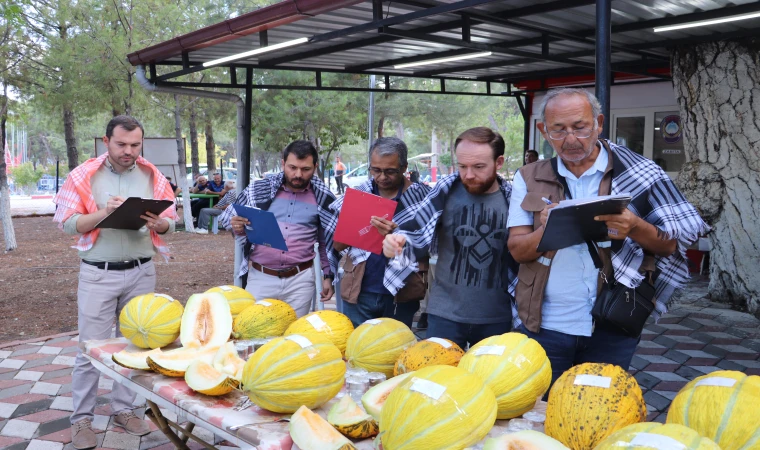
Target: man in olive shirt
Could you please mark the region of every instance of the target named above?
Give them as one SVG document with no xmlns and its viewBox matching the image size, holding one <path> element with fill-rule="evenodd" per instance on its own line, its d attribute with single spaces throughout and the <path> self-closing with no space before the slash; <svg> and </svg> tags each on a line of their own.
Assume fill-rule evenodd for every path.
<svg viewBox="0 0 760 450">
<path fill-rule="evenodd" d="M 55 220 L 66 233 L 80 236 L 76 246 L 81 260 L 78 289 L 78 325 L 80 342 L 109 338 L 114 321 L 128 301 L 133 297 L 155 291 L 156 269 L 152 260 L 157 251 L 166 257 L 169 251 L 159 235 L 174 231 L 177 210 L 172 206 L 159 216 L 150 213 L 141 216 L 147 224 L 139 230 L 99 229 L 96 225 L 130 197 L 174 200 L 172 188 L 157 168 L 140 156 L 143 143 L 143 128 L 136 119 L 126 116 L 117 116 L 108 123 L 103 141 L 107 148 L 107 153 L 84 163 L 73 170 L 54 200 L 57 205 Z M 91 425 L 95 409 L 100 373 L 79 350 L 72 375 L 72 394 L 74 410 L 71 419 L 72 445 L 78 449 L 94 448 L 98 443 Z M 120 384 L 114 384 L 111 401 L 113 423 L 134 435 L 144 435 L 150 432 L 148 424 L 136 417 L 132 410 L 135 394 Z M 116 335 L 121 336 L 120 328 L 116 326 Z"/>
</svg>

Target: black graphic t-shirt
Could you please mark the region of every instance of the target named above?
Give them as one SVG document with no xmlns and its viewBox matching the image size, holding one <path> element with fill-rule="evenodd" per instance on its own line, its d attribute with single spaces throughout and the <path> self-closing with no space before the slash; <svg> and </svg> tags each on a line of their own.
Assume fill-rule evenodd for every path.
<svg viewBox="0 0 760 450">
<path fill-rule="evenodd" d="M 453 321 L 474 324 L 496 323 L 511 319 L 511 305 L 502 280 L 502 269 L 507 253 L 507 224 L 508 210 L 506 200 L 500 191 L 484 195 L 471 195 L 461 183 L 455 183 L 447 199 L 438 232 L 438 257 L 427 312 Z"/>
</svg>

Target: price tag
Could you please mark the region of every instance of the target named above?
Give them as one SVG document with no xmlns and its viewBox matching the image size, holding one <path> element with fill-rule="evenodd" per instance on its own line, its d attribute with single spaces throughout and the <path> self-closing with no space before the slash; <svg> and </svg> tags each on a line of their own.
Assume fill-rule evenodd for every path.
<svg viewBox="0 0 760 450">
<path fill-rule="evenodd" d="M 478 348 L 474 350 L 474 355 L 478 356 L 483 355 L 491 355 L 502 356 L 505 350 L 505 346 L 483 346 Z"/>
<path fill-rule="evenodd" d="M 631 440 L 630 445 L 638 447 L 647 447 L 659 450 L 684 450 L 688 448 L 685 445 L 672 438 L 666 436 L 648 433 L 640 433 Z"/>
<path fill-rule="evenodd" d="M 306 320 L 316 329 L 314 330 L 320 331 L 324 328 L 325 328 L 327 324 L 317 315 L 313 315 L 306 318 Z"/>
<path fill-rule="evenodd" d="M 171 302 L 175 301 L 176 300 L 167 295 L 163 294 L 154 294 L 155 297 L 160 297 L 168 300 Z"/>
<path fill-rule="evenodd" d="M 306 337 L 299 335 L 290 335 L 286 337 L 285 338 L 285 339 L 296 343 L 302 348 L 306 348 L 311 346 L 313 345 L 311 341 L 309 341 Z"/>
<path fill-rule="evenodd" d="M 272 305 L 270 302 L 264 301 L 257 301 L 256 304 L 261 305 L 267 307 L 268 307 Z"/>
<path fill-rule="evenodd" d="M 606 377 L 594 375 L 582 374 L 580 375 L 576 375 L 574 382 L 574 385 L 594 386 L 595 387 L 609 388 L 611 384 L 611 377 Z"/>
<path fill-rule="evenodd" d="M 445 391 L 446 387 L 436 383 L 427 380 L 421 379 L 415 379 L 409 389 L 423 394 L 435 400 L 439 400 L 441 396 Z"/>
<path fill-rule="evenodd" d="M 695 387 L 704 386 L 731 387 L 733 387 L 737 381 L 735 379 L 722 377 L 712 377 L 706 378 L 701 380 L 696 383 Z"/>
<path fill-rule="evenodd" d="M 451 343 L 444 339 L 438 338 L 432 337 L 434 338 L 428 338 L 427 340 L 438 344 L 444 347 L 445 348 L 449 348 L 453 345 Z"/>
<path fill-rule="evenodd" d="M 376 325 L 382 323 L 382 320 L 378 319 L 371 319 L 364 322 L 364 323 L 372 325 Z"/>
<path fill-rule="evenodd" d="M 228 292 L 234 291 L 233 290 L 233 288 L 227 285 L 226 285 L 218 287 L 223 291 Z"/>
</svg>

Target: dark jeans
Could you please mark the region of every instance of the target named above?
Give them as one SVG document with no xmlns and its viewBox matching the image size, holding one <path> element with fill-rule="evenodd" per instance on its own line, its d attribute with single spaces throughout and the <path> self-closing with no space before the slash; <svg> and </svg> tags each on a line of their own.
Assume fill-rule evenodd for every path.
<svg viewBox="0 0 760 450">
<path fill-rule="evenodd" d="M 428 321 L 427 338 L 433 337 L 444 338 L 454 342 L 465 351 L 468 343 L 473 346 L 482 340 L 489 337 L 506 333 L 510 331 L 512 327 L 512 322 L 511 318 L 502 322 L 487 324 L 471 324 L 452 321 L 439 316 L 428 314 Z"/>
<path fill-rule="evenodd" d="M 354 304 L 343 301 L 343 312 L 352 322 L 356 328 L 367 320 L 383 317 L 388 317 L 399 321 L 411 328 L 414 315 L 419 309 L 419 301 L 415 301 L 400 303 L 394 303 L 394 295 L 363 292 L 360 292 L 357 299 L 357 303 Z"/>
<path fill-rule="evenodd" d="M 516 330 L 539 342 L 544 349 L 551 362 L 552 374 L 552 384 L 563 373 L 575 365 L 588 362 L 615 364 L 628 371 L 633 356 L 640 338 L 627 336 L 613 329 L 597 325 L 591 337 L 571 335 L 551 330 L 541 329 L 539 334 L 527 330 L 522 323 Z"/>
<path fill-rule="evenodd" d="M 338 188 L 338 193 L 343 193 L 345 189 L 343 183 L 343 175 L 339 175 L 334 177 L 336 182 L 337 190 Z"/>
<path fill-rule="evenodd" d="M 204 208 L 208 208 L 210 204 L 210 199 L 206 198 L 199 198 L 191 200 L 191 213 L 193 217 L 197 218 L 200 214 L 200 210 Z"/>
</svg>

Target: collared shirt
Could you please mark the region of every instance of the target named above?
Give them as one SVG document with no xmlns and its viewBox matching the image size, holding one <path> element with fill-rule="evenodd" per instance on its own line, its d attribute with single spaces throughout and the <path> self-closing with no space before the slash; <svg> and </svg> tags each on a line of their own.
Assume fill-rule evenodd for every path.
<svg viewBox="0 0 760 450">
<path fill-rule="evenodd" d="M 314 244 L 319 242 L 320 261 L 324 274 L 331 274 L 329 263 L 325 249 L 324 235 L 319 229 L 319 214 L 315 195 L 311 185 L 303 191 L 299 192 L 292 191 L 283 185 L 279 189 L 268 211 L 275 215 L 288 248 L 287 252 L 277 249 L 260 245 L 255 245 L 248 259 L 271 269 L 284 269 L 293 267 L 313 259 L 315 255 Z"/>
<path fill-rule="evenodd" d="M 221 192 L 224 188 L 224 184 L 226 184 L 222 181 L 218 185 L 212 180 L 207 183 L 206 188 L 207 188 L 212 191 L 217 193 Z"/>
<path fill-rule="evenodd" d="M 588 251 L 588 246 L 584 243 L 559 250 L 553 259 L 543 299 L 541 328 L 549 329 L 572 335 L 591 336 L 593 329 L 591 310 L 596 299 L 598 272 Z M 573 200 L 599 196 L 599 188 L 609 161 L 607 151 L 602 147 L 594 164 L 578 178 L 567 169 L 561 158 L 558 158 L 558 173 L 566 179 Z M 521 204 L 527 192 L 527 186 L 519 170 L 515 175 L 509 212 L 508 227 L 533 225 L 533 213 L 522 209 Z"/>
</svg>

